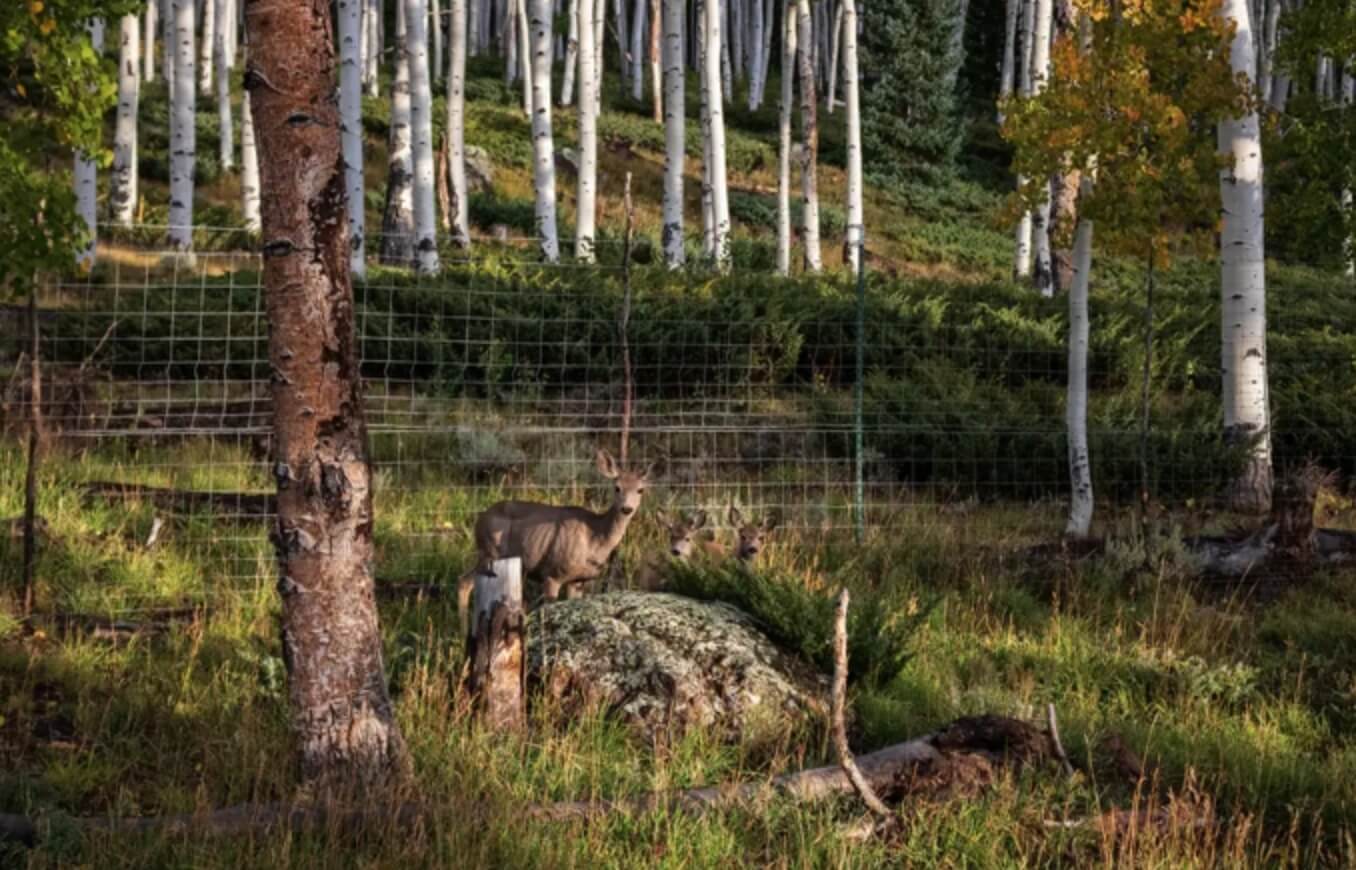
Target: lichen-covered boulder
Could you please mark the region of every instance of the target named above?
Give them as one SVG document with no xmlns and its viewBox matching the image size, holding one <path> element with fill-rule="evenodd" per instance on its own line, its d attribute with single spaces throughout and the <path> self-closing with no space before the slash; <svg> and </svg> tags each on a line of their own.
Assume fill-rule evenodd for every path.
<svg viewBox="0 0 1356 870">
<path fill-rule="evenodd" d="M 695 726 L 711 729 L 730 738 L 742 738 L 804 726 L 822 717 L 828 682 L 799 659 L 777 648 L 756 626 L 752 619 L 729 605 L 661 593 L 620 592 L 550 603 L 533 613 L 528 638 L 528 681 L 568 715 L 600 706 L 651 739 L 678 733 Z"/>
</svg>

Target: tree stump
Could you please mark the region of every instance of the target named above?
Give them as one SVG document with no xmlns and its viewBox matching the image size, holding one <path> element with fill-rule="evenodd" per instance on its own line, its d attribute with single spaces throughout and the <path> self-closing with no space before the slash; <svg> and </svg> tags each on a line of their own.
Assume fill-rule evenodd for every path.
<svg viewBox="0 0 1356 870">
<path fill-rule="evenodd" d="M 475 578 L 471 632 L 467 639 L 467 657 L 469 664 L 465 687 L 487 724 L 498 730 L 518 730 L 525 724 L 525 620 L 522 592 L 522 563 L 519 557 L 493 561 L 493 574 L 477 574 Z"/>
</svg>

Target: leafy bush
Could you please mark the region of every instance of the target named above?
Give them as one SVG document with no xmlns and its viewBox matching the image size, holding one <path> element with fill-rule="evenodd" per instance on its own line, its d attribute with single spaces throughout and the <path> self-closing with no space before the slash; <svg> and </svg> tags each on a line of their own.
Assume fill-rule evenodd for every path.
<svg viewBox="0 0 1356 870">
<path fill-rule="evenodd" d="M 742 565 L 705 566 L 681 563 L 673 566 L 670 591 L 704 600 L 716 600 L 729 603 L 753 617 L 773 642 L 796 653 L 828 674 L 833 671 L 833 627 L 837 602 L 822 590 L 812 589 L 792 577 L 751 570 Z M 929 612 L 929 607 L 908 606 L 879 591 L 858 591 L 849 610 L 848 629 L 849 681 L 871 686 L 886 683 L 903 669 L 911 656 L 911 640 Z"/>
</svg>

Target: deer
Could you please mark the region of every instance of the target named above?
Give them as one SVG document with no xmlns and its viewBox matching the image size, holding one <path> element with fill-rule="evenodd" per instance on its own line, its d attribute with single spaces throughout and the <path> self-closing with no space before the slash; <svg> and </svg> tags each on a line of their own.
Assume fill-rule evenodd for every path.
<svg viewBox="0 0 1356 870">
<path fill-rule="evenodd" d="M 775 511 L 764 516 L 761 522 L 752 522 L 746 523 L 740 511 L 732 505 L 728 511 L 728 522 L 736 531 L 736 546 L 733 557 L 740 562 L 747 564 L 754 561 L 765 545 L 767 538 L 779 523 L 780 518 Z"/>
<path fill-rule="evenodd" d="M 458 580 L 458 601 L 464 635 L 469 627 L 469 603 L 476 573 L 489 573 L 495 559 L 520 557 L 524 575 L 541 581 L 546 601 L 556 601 L 564 590 L 568 598 L 577 595 L 582 584 L 600 576 L 640 506 L 654 465 L 640 472 L 622 470 L 611 454 L 601 448 L 596 455 L 597 470 L 614 484 L 614 499 L 609 509 L 601 514 L 580 506 L 561 506 L 525 501 L 501 501 L 484 510 L 478 517 L 473 531 L 478 556 L 476 567 Z"/>
<path fill-rule="evenodd" d="M 709 553 L 712 546 L 719 546 L 713 541 L 698 536 L 707 523 L 708 517 L 706 510 L 698 510 L 690 515 L 679 514 L 673 518 L 660 507 L 655 514 L 668 536 L 668 547 L 666 553 L 654 553 L 642 563 L 637 574 L 637 587 L 647 591 L 657 591 L 665 585 L 664 564 L 667 559 L 685 561 L 691 558 L 699 545 Z"/>
</svg>

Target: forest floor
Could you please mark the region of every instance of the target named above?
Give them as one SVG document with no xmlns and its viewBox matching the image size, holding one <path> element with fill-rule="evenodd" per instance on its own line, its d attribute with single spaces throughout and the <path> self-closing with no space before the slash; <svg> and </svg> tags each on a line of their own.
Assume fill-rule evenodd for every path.
<svg viewBox="0 0 1356 870">
<path fill-rule="evenodd" d="M 906 796 L 893 831 L 863 839 L 855 797 L 807 807 L 785 798 L 694 814 L 654 811 L 563 823 L 525 822 L 524 804 L 606 798 L 730 781 L 751 781 L 833 759 L 827 739 L 729 744 L 698 730 L 654 745 L 639 741 L 602 712 L 565 719 L 538 705 L 526 734 L 509 737 L 481 729 L 453 690 L 463 657 L 452 596 L 382 596 L 382 629 L 396 712 L 412 753 L 418 798 L 429 810 L 416 831 L 392 821 L 356 831 L 264 832 L 221 838 L 194 834 L 77 832 L 69 816 L 147 816 L 287 800 L 295 789 L 273 563 L 263 523 L 238 503 L 177 509 L 91 494 L 87 483 L 120 479 L 197 490 L 267 494 L 271 481 L 247 446 L 205 439 L 121 444 L 74 439 L 53 444 L 39 481 L 39 513 L 45 522 L 33 621 L 0 618 L 0 808 L 51 823 L 37 849 L 0 851 L 0 861 L 33 866 L 595 867 L 836 866 L 1351 866 L 1356 863 L 1356 576 L 1350 566 L 1303 572 L 1262 596 L 1253 579 L 1225 587 L 1196 578 L 1179 549 L 1138 529 L 1130 515 L 1098 517 L 1111 542 L 1104 554 L 1081 559 L 1031 550 L 1058 538 L 1063 523 L 1059 503 L 1023 500 L 952 504 L 924 495 L 879 521 L 859 546 L 847 531 L 781 530 L 758 568 L 778 597 L 851 588 L 857 602 L 919 616 L 904 667 L 853 685 L 853 747 L 860 752 L 924 734 L 966 714 L 996 713 L 1039 722 L 1054 703 L 1075 775 L 1051 767 L 1002 772 L 982 787 Z M 880 270 L 940 282 L 1006 282 L 1010 241 L 998 215 L 1002 176 L 977 159 L 956 179 L 870 190 L 867 233 Z M 444 588 L 470 561 L 469 518 L 497 495 L 491 484 L 400 476 L 400 469 L 378 473 L 378 582 L 414 578 Z M 481 233 L 502 222 L 526 235 L 531 226 L 527 123 L 488 65 L 474 76 L 485 98 L 471 102 L 469 140 L 495 156 L 495 190 L 475 203 Z M 751 272 L 767 259 L 775 160 L 774 109 L 731 113 L 733 186 L 742 193 L 737 233 Z M 601 224 L 616 238 L 623 172 L 631 170 L 641 232 L 657 237 L 661 159 L 644 106 L 607 114 Z M 15 438 L 0 445 L 0 519 L 22 514 L 24 451 Z M 1281 286 L 1320 288 L 1305 297 L 1323 312 L 1345 304 L 1330 276 L 1297 267 L 1272 266 Z M 235 181 L 204 168 L 203 222 L 235 225 Z M 369 227 L 379 226 L 384 102 L 369 106 Z M 837 204 L 843 196 L 834 119 L 826 122 L 821 196 Z M 19 588 L 21 542 L 12 525 L 0 539 L 0 590 Z M 633 567 L 659 541 L 659 528 L 643 518 L 620 554 Z M 1127 808 L 1148 809 L 1139 825 L 1051 826 Z M 1113 261 L 1106 284 L 1137 286 L 1138 272 Z M 689 165 L 689 235 L 699 226 L 695 164 Z M 1349 504 L 1334 496 L 1330 524 L 1356 529 Z M 1184 508 L 1157 521 L 1169 530 L 1199 522 Z M 141 244 L 122 250 L 132 268 L 151 268 Z M 825 231 L 825 262 L 834 264 L 837 234 Z M 570 112 L 557 112 L 561 140 L 572 136 Z M 569 223 L 572 184 L 562 184 L 563 221 Z M 147 201 L 165 199 L 150 172 Z M 1210 273 L 1185 266 L 1183 286 Z M 150 206 L 142 220 L 164 223 Z M 215 123 L 204 100 L 202 125 Z"/>
</svg>

